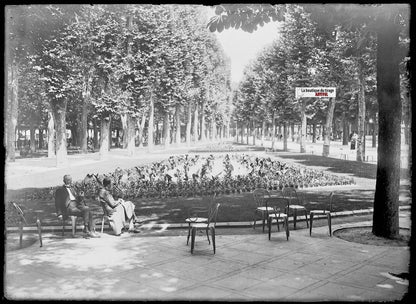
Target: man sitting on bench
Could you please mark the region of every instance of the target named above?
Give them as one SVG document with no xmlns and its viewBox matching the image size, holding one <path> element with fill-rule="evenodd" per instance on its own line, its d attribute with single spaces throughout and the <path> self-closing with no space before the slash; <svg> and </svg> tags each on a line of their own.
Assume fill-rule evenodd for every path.
<svg viewBox="0 0 416 304">
<path fill-rule="evenodd" d="M 84 237 L 88 238 L 91 237 L 95 238 L 100 236 L 92 230 L 95 226 L 92 212 L 86 204 L 84 200 L 83 193 L 77 193 L 75 189 L 72 186 L 72 177 L 69 175 L 64 175 L 63 179 L 64 185 L 57 189 L 55 196 L 55 205 L 57 214 L 59 219 L 65 218 L 68 216 L 79 216 L 83 218 L 84 222 Z"/>
</svg>

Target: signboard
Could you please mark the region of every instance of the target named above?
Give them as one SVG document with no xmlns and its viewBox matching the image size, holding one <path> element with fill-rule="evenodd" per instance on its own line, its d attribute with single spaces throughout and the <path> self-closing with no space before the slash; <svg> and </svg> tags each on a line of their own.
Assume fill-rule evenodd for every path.
<svg viewBox="0 0 416 304">
<path fill-rule="evenodd" d="M 309 97 L 316 97 L 327 98 L 331 97 L 335 98 L 336 96 L 336 88 L 334 87 L 296 87 L 295 90 L 296 88 L 295 94 L 296 98 Z"/>
</svg>

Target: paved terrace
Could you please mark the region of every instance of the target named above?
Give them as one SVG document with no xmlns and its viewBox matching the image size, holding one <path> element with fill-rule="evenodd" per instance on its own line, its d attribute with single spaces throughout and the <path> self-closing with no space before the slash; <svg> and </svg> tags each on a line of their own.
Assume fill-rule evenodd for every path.
<svg viewBox="0 0 416 304">
<path fill-rule="evenodd" d="M 190 245 L 186 246 L 186 232 L 182 231 L 181 235 L 154 236 L 158 233 L 127 234 L 117 237 L 105 233 L 98 239 L 71 238 L 68 232 L 64 238 L 58 234 L 45 234 L 44 246 L 40 247 L 35 235 L 24 236 L 36 242 L 29 247 L 6 252 L 5 275 L 5 296 L 9 299 L 82 300 L 216 300 L 253 301 L 257 300 L 290 301 L 319 301 L 323 300 L 350 301 L 389 301 L 402 299 L 408 288 L 408 282 L 388 274 L 407 272 L 410 256 L 409 247 L 395 247 L 366 245 L 345 241 L 336 237 L 329 237 L 327 226 L 315 227 L 311 238 L 307 229 L 291 230 L 288 242 L 284 231 L 278 232 L 274 225 L 271 240 L 258 229 L 245 228 L 235 229 L 217 229 L 216 245 L 217 249 L 215 255 L 204 234 L 197 234 L 194 254 L 190 254 Z M 400 212 L 400 226 L 409 228 L 410 224 L 409 212 Z M 371 225 L 371 220 L 352 224 L 347 223 L 334 225 L 334 230 L 352 226 Z"/>
</svg>

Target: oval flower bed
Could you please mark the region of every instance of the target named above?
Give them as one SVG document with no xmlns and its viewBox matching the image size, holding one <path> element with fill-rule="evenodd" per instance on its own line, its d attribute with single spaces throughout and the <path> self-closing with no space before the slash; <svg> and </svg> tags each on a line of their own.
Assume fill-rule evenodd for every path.
<svg viewBox="0 0 416 304">
<path fill-rule="evenodd" d="M 172 156 L 165 160 L 124 170 L 119 168 L 114 172 L 102 175 L 94 174 L 88 174 L 84 180 L 75 182 L 75 187 L 84 192 L 86 196 L 94 197 L 98 191 L 104 177 L 108 176 L 112 178 L 116 186 L 115 190 L 116 196 L 128 198 L 167 197 L 188 197 L 223 193 L 224 194 L 251 191 L 259 187 L 275 190 L 290 186 L 297 188 L 337 185 L 345 185 L 354 183 L 353 179 L 328 174 L 322 171 L 314 170 L 293 166 L 274 160 L 241 154 L 211 155 L 204 157 L 197 155 L 192 156 L 188 155 Z"/>
</svg>

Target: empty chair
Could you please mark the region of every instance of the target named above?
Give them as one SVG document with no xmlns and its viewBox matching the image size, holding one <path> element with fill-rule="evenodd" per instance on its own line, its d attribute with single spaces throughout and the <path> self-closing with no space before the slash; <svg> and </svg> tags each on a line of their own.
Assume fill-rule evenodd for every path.
<svg viewBox="0 0 416 304">
<path fill-rule="evenodd" d="M 309 227 L 308 222 L 307 212 L 306 208 L 302 205 L 301 204 L 302 202 L 298 195 L 297 191 L 292 187 L 286 187 L 283 189 L 283 193 L 284 197 L 288 199 L 288 207 L 287 214 L 289 215 L 293 215 L 294 230 L 295 229 L 296 230 L 297 215 L 301 212 L 305 213 L 304 214 L 307 227 Z"/>
<path fill-rule="evenodd" d="M 188 216 L 185 220 L 186 223 L 188 223 L 188 225 L 187 245 L 189 244 L 189 240 L 191 233 L 191 224 L 194 223 L 208 223 L 208 217 L 210 209 L 215 202 L 216 194 L 217 193 L 214 193 L 211 199 L 209 206 L 205 207 L 191 207 L 188 211 Z M 209 241 L 208 231 L 207 232 L 207 237 Z"/>
<path fill-rule="evenodd" d="M 23 226 L 28 224 L 24 213 L 20 206 L 16 203 L 15 202 L 11 202 L 11 206 L 12 206 L 15 212 L 16 215 L 17 213 L 17 217 L 19 224 L 19 244 L 20 248 L 22 247 L 23 237 Z M 36 222 L 38 233 L 40 243 L 40 247 L 44 246 L 43 245 L 42 238 L 42 232 L 40 219 L 36 216 Z"/>
<path fill-rule="evenodd" d="M 208 240 L 208 242 L 210 245 L 209 232 L 211 232 L 212 242 L 214 255 L 216 251 L 215 234 L 216 221 L 217 219 L 218 211 L 220 204 L 221 203 L 216 203 L 209 209 L 208 219 L 207 223 L 191 223 L 191 253 L 193 253 L 195 245 L 195 239 L 196 233 L 198 229 L 204 229 L 206 232 Z"/>
<path fill-rule="evenodd" d="M 317 215 L 325 215 L 327 216 L 329 232 L 330 236 L 332 236 L 331 219 L 332 206 L 333 198 L 333 192 L 331 192 L 329 196 L 328 201 L 326 208 L 326 209 L 311 210 L 309 213 L 310 219 L 310 226 L 309 224 L 310 231 L 310 235 L 312 234 L 313 220 L 314 216 Z"/>
<path fill-rule="evenodd" d="M 257 217 L 258 214 L 260 214 L 262 222 L 262 227 L 264 233 L 264 231 L 265 223 L 268 218 L 269 212 L 273 211 L 273 208 L 267 206 L 267 199 L 270 198 L 270 194 L 268 190 L 262 188 L 258 188 L 253 191 L 254 202 L 255 200 L 256 206 L 253 222 L 253 229 L 255 229 Z"/>
<path fill-rule="evenodd" d="M 278 226 L 278 231 L 280 231 L 279 222 L 279 220 L 282 220 L 285 228 L 287 241 L 289 238 L 288 216 L 285 212 L 286 209 L 287 211 L 288 204 L 286 199 L 278 198 L 274 198 L 273 201 L 270 197 L 268 206 L 274 205 L 271 207 L 274 211 L 270 212 L 269 211 L 267 224 L 268 226 L 268 236 L 270 241 L 271 235 L 271 229 L 273 220 L 276 220 L 277 228 Z"/>
</svg>

